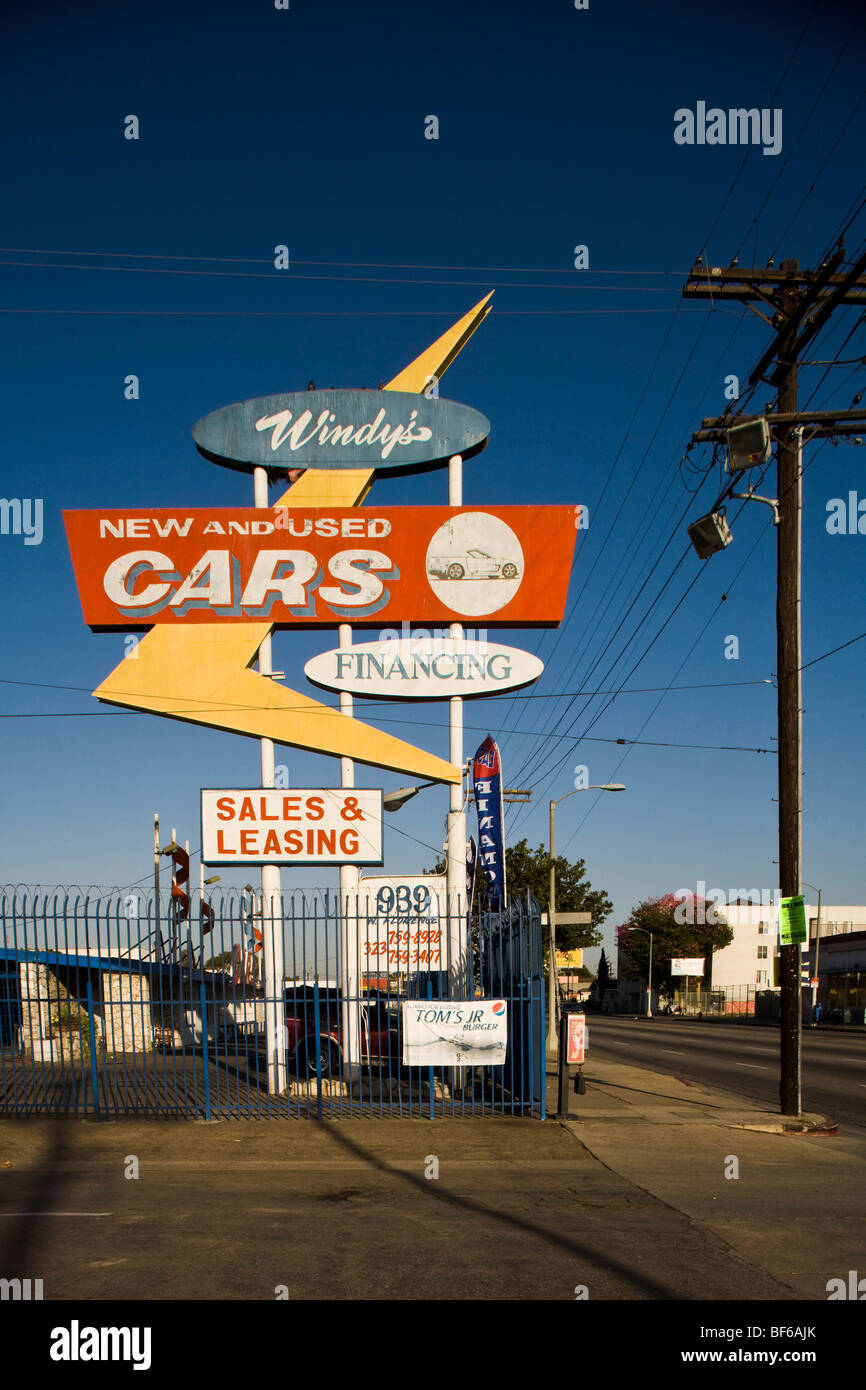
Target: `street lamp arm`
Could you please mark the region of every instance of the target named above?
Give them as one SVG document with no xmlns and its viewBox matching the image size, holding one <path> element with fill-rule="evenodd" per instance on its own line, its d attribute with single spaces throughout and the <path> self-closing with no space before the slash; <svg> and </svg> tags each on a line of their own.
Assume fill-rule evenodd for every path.
<svg viewBox="0 0 866 1390">
<path fill-rule="evenodd" d="M 551 807 L 555 807 L 570 796 L 582 791 L 595 789 L 609 791 L 621 791 L 626 790 L 625 784 L 592 784 L 585 787 L 576 788 L 557 800 L 550 803 Z"/>
</svg>

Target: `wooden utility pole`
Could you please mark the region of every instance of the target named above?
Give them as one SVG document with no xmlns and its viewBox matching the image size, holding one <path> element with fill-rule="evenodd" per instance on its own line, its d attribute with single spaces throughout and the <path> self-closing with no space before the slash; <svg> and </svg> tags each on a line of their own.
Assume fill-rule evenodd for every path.
<svg viewBox="0 0 866 1390">
<path fill-rule="evenodd" d="M 801 885 L 801 714 L 801 548 L 802 440 L 805 426 L 810 437 L 853 432 L 864 412 L 798 412 L 798 364 L 804 347 L 817 333 L 837 306 L 866 303 L 866 254 L 847 271 L 838 273 L 844 258 L 843 241 L 817 272 L 800 270 L 796 259 L 782 261 L 779 270 L 694 267 L 683 290 L 684 298 L 737 299 L 752 307 L 759 302 L 775 310 L 772 320 L 755 309 L 776 331 L 776 336 L 749 376 L 750 386 L 766 379 L 777 388 L 776 413 L 766 416 L 776 435 L 778 507 L 777 546 L 777 673 L 779 824 L 779 885 L 782 897 L 798 896 Z M 801 1065 L 801 992 L 800 945 L 780 946 L 781 1027 L 780 1050 L 780 1113 L 794 1117 L 802 1112 Z M 724 439 L 727 429 L 752 417 L 743 415 L 706 421 L 692 442 Z M 774 360 L 777 366 L 768 379 L 767 370 Z"/>
<path fill-rule="evenodd" d="M 786 425 L 777 434 L 777 484 L 780 520 L 777 530 L 777 667 L 779 827 L 779 885 L 782 898 L 799 894 L 801 854 L 802 703 L 801 698 L 801 576 L 802 426 Z M 780 1084 L 781 1113 L 792 1117 L 802 1113 L 801 1063 L 801 997 L 800 944 L 780 945 L 781 1029 Z M 797 358 L 792 355 L 795 331 L 793 327 L 779 353 L 778 412 L 796 413 L 798 402 Z M 780 296 L 780 308 L 785 324 L 795 323 L 797 290 L 784 290 Z M 783 261 L 782 269 L 798 270 L 798 261 Z"/>
</svg>

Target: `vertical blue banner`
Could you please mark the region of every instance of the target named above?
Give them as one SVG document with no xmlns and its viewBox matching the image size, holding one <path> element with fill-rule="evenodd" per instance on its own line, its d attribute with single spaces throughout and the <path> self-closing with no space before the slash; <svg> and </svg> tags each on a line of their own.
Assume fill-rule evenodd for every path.
<svg viewBox="0 0 866 1390">
<path fill-rule="evenodd" d="M 473 785 L 478 816 L 479 842 L 478 861 L 486 877 L 488 894 L 495 908 L 504 909 L 507 900 L 504 843 L 503 794 L 500 755 L 496 743 L 489 734 L 477 751 L 473 760 Z"/>
</svg>

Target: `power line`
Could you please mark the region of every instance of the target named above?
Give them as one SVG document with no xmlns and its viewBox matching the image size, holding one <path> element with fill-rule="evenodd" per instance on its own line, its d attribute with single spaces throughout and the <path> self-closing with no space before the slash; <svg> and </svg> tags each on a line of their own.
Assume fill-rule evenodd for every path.
<svg viewBox="0 0 866 1390">
<path fill-rule="evenodd" d="M 859 16 L 845 40 L 795 138 L 787 147 L 786 155 L 766 193 L 752 225 L 757 227 L 759 220 L 810 122 L 814 113 L 860 22 Z M 835 150 L 848 128 L 859 106 L 858 102 L 842 129 L 798 207 L 793 217 L 777 242 L 771 256 L 775 255 L 806 200 L 814 190 Z M 818 7 L 816 3 L 801 34 L 795 49 L 783 75 L 783 81 Z M 774 100 L 781 86 L 781 80 L 770 102 Z M 737 253 L 741 250 L 749 232 L 741 243 Z"/>
<path fill-rule="evenodd" d="M 397 285 L 434 285 L 442 287 L 507 288 L 625 293 L 675 294 L 675 288 L 651 287 L 626 285 L 620 286 L 589 285 L 580 283 L 553 285 L 541 283 L 476 281 L 444 280 L 423 280 L 408 278 L 297 274 L 290 270 L 287 274 L 276 269 L 270 273 L 255 272 L 177 269 L 158 267 L 65 264 L 61 263 L 0 260 L 0 268 L 35 268 L 92 273 L 97 271 L 143 275 L 151 274 L 177 277 L 216 278 L 258 278 L 274 283 L 290 284 L 294 281 L 323 281 L 349 284 L 366 283 Z"/>
<path fill-rule="evenodd" d="M 674 674 L 673 680 L 688 662 L 697 646 L 716 617 L 727 596 L 755 554 L 769 523 L 769 520 L 756 538 L 750 550 L 730 582 L 724 596 L 716 605 Z M 592 812 L 603 793 L 598 796 L 579 822 L 564 848 L 568 848 Z M 638 734 L 642 733 L 655 716 L 666 697 L 667 690 L 660 697 L 639 728 Z M 615 767 L 608 780 L 613 780 L 628 757 L 631 750 L 627 749 Z"/>
<path fill-rule="evenodd" d="M 557 635 L 548 661 L 554 656 L 569 625 L 578 610 L 578 604 L 617 525 L 623 518 L 623 508 L 648 457 L 664 420 L 682 382 L 702 336 L 699 332 L 640 461 L 639 466 L 618 506 L 616 514 L 607 531 L 590 569 L 569 606 L 569 612 Z M 676 311 L 645 383 L 642 393 L 605 481 L 601 496 L 595 506 L 596 510 L 600 507 L 636 420 L 675 323 L 677 315 Z M 628 566 L 618 577 L 614 593 L 619 591 L 644 542 L 633 548 Z M 588 623 L 591 627 L 603 602 L 610 606 L 611 594 L 602 594 Z M 660 497 L 653 519 L 676 481 L 672 478 L 666 490 Z M 742 313 L 724 351 L 728 350 L 745 317 Z M 580 657 L 579 653 L 570 665 L 568 674 L 576 670 Z M 650 535 L 652 522 L 644 527 L 644 540 Z M 594 670 L 604 651 L 590 668 L 589 675 Z"/>
<path fill-rule="evenodd" d="M 237 264 L 273 264 L 273 257 L 221 257 L 157 253 L 69 250 L 38 248 L 0 247 L 0 254 L 103 256 L 113 258 L 159 260 L 178 260 L 187 262 Z M 304 260 L 292 256 L 290 265 L 327 266 L 342 268 L 369 268 L 468 271 L 483 273 L 520 273 L 563 274 L 567 268 L 458 265 L 446 265 L 431 263 L 394 263 Z M 688 272 L 680 271 L 625 269 L 587 268 L 580 275 L 612 274 L 617 275 L 662 275 L 680 279 Z"/>
<path fill-rule="evenodd" d="M 587 695 L 624 694 L 647 694 L 669 689 L 682 690 L 726 688 L 765 684 L 767 679 L 757 679 L 750 681 L 732 681 L 690 684 L 674 687 L 658 687 L 636 688 L 613 691 L 604 689 L 563 692 L 556 694 L 532 694 L 521 692 L 517 698 L 524 699 L 551 699 Z M 25 681 L 3 678 L 0 684 L 19 685 L 37 688 L 43 688 L 94 694 L 88 685 L 83 687 L 50 683 Z M 365 700 L 365 708 L 376 706 L 392 707 L 393 700 L 368 700 L 364 695 L 359 696 Z M 477 698 L 502 699 L 512 698 L 503 693 Z M 259 708 L 259 706 L 240 706 L 236 708 Z M 304 706 L 286 708 L 302 709 Z"/>
<path fill-rule="evenodd" d="M 587 735 L 573 737 L 573 742 L 590 741 L 623 745 L 640 743 L 644 746 L 721 751 L 737 751 L 757 753 L 772 752 L 776 750 L 740 745 L 721 745 L 644 741 L 622 738 L 587 737 Z M 100 718 L 105 717 L 132 717 L 140 713 L 152 713 L 148 711 L 122 711 L 64 712 L 29 712 L 0 714 L 0 719 Z M 410 727 L 443 729 L 443 725 L 421 720 L 390 719 L 378 717 L 377 724 L 397 724 Z M 488 725 L 475 726 L 464 724 L 464 728 L 476 732 L 487 732 Z M 546 737 L 542 733 L 529 736 Z M 275 743 L 282 742 L 276 737 Z M 512 732 L 507 729 L 499 732 Z"/>
<path fill-rule="evenodd" d="M 0 313 L 24 315 L 205 317 L 301 317 L 320 318 L 343 317 L 447 317 L 453 320 L 458 310 L 372 310 L 368 311 L 288 310 L 187 310 L 36 308 L 31 307 L 17 308 L 0 308 Z M 598 308 L 576 309 L 497 309 L 497 316 L 551 316 L 668 314 L 670 310 L 666 308 Z M 682 311 L 691 315 L 702 311 L 699 306 L 687 307 Z M 725 309 L 718 312 L 733 314 L 739 310 Z"/>
<path fill-rule="evenodd" d="M 800 667 L 801 671 L 821 662 L 850 646 L 866 638 L 866 631 L 825 653 Z"/>
<path fill-rule="evenodd" d="M 816 2 L 809 17 L 798 38 L 794 47 L 793 51 L 790 56 L 787 63 L 777 84 L 773 96 L 774 100 L 782 86 L 789 70 L 792 64 L 797 52 L 798 52 L 807 31 L 817 10 L 818 6 L 817 0 Z M 748 152 L 747 152 L 736 173 L 732 182 L 730 186 L 727 194 L 718 213 L 714 223 L 706 240 L 708 243 L 717 225 L 732 194 L 735 186 L 741 175 L 747 161 L 748 157 Z M 574 606 L 568 618 L 570 618 L 575 610 Z M 610 644 L 609 641 L 604 650 L 606 651 Z M 746 398 L 747 401 L 751 394 L 751 390 Z M 634 600 L 628 611 L 630 612 L 633 605 Z M 740 408 L 742 411 L 742 407 L 745 402 L 740 404 Z M 640 593 L 645 585 L 645 583 L 638 592 Z M 619 631 L 619 627 L 623 624 L 621 622 L 616 631 Z M 524 760 L 524 768 L 526 764 L 526 760 Z M 765 206 L 767 200 L 765 199 Z M 567 618 L 566 625 L 567 625 L 568 620 Z M 714 304 L 714 310 L 716 307 Z M 650 573 L 651 575 L 652 571 L 651 569 Z M 615 631 L 614 635 L 615 637 L 616 633 Z M 633 636 L 631 640 L 629 641 L 633 640 Z"/>
<path fill-rule="evenodd" d="M 692 589 L 705 571 L 706 567 L 702 566 L 696 573 L 694 577 L 677 603 L 662 625 L 658 630 L 647 647 L 627 674 L 623 682 L 623 686 L 646 657 L 674 616 L 685 601 Z M 626 650 L 649 617 L 661 594 L 670 582 L 683 561 L 688 552 L 687 550 L 677 564 L 674 570 L 657 596 L 647 613 L 630 638 L 623 650 L 613 663 L 611 670 L 617 665 L 624 655 Z M 615 695 L 606 705 L 602 706 L 592 718 L 583 733 L 583 737 L 587 735 L 589 731 L 598 721 L 610 707 L 616 697 Z M 559 762 L 551 766 L 549 770 L 548 782 L 552 779 L 558 767 L 564 759 L 560 759 Z M 716 606 L 714 613 L 707 622 L 704 631 L 724 600 L 723 598 Z M 580 710 L 569 727 L 569 731 L 580 717 L 584 710 Z M 655 711 L 652 711 L 645 722 L 641 727 L 641 732 L 653 715 Z M 747 503 L 743 502 L 737 514 L 738 516 Z M 663 694 L 655 707 L 658 708 L 664 698 Z M 682 669 L 684 662 L 682 662 L 675 675 Z M 746 562 L 744 560 L 741 571 Z M 751 557 L 751 552 L 747 559 Z M 667 544 L 670 545 L 670 539 Z M 561 734 L 556 737 L 562 737 Z"/>
</svg>

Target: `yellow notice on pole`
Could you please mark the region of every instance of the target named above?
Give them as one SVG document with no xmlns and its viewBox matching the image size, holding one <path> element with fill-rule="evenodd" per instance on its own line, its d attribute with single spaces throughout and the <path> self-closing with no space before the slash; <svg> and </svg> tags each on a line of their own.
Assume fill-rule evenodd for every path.
<svg viewBox="0 0 866 1390">
<path fill-rule="evenodd" d="M 803 896 L 782 897 L 780 901 L 779 938 L 780 946 L 800 944 L 807 941 L 804 900 Z"/>
</svg>

